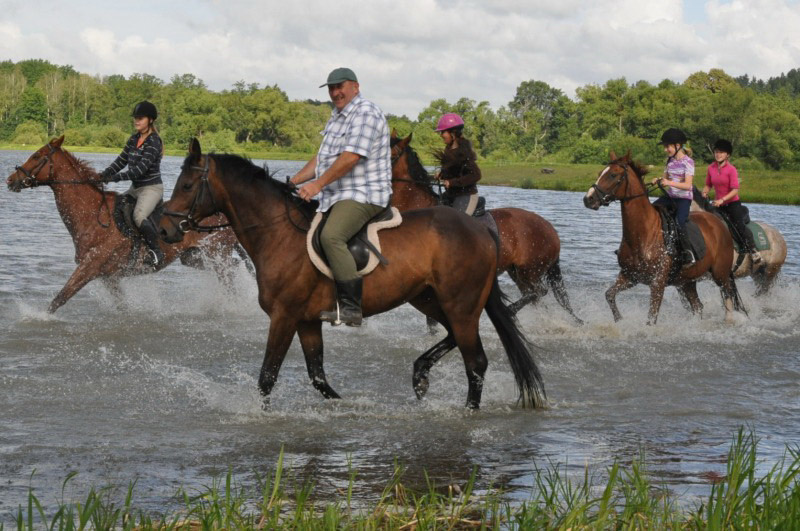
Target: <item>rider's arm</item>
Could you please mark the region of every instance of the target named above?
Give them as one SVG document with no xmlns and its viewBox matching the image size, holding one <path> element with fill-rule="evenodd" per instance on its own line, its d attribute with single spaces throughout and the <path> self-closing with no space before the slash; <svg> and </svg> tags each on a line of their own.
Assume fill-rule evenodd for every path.
<svg viewBox="0 0 800 531">
<path fill-rule="evenodd" d="M 290 180 L 293 184 L 298 185 L 303 183 L 315 177 L 315 171 L 317 163 L 317 156 L 315 155 L 312 159 L 307 162 L 302 169 L 295 174 Z"/>
<path fill-rule="evenodd" d="M 120 154 L 108 167 L 101 172 L 101 175 L 113 175 L 119 173 L 128 163 L 128 154 L 131 148 L 133 140 L 133 136 L 127 141 L 125 146 Z"/>
<path fill-rule="evenodd" d="M 301 187 L 299 191 L 300 197 L 306 200 L 310 200 L 314 196 L 320 192 L 325 186 L 335 181 L 350 172 L 360 159 L 360 155 L 347 151 L 343 151 L 337 158 L 331 166 L 316 180 Z"/>
<path fill-rule="evenodd" d="M 128 171 L 122 173 L 117 176 L 122 180 L 130 180 L 135 181 L 139 180 L 146 175 L 151 166 L 158 161 L 161 156 L 161 152 L 162 146 L 159 137 L 148 136 L 143 147 L 143 152 L 142 156 L 136 164 L 129 167 Z"/>
</svg>

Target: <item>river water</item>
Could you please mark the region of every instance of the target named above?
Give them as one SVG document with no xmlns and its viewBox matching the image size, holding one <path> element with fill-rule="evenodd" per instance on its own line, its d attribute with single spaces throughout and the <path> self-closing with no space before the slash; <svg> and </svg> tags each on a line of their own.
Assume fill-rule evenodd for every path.
<svg viewBox="0 0 800 531">
<path fill-rule="evenodd" d="M 7 521 L 32 485 L 45 506 L 57 502 L 66 475 L 77 472 L 65 493 L 83 495 L 88 485 L 135 485 L 136 507 L 169 511 L 178 487 L 199 488 L 230 470 L 241 486 L 250 486 L 273 469 L 282 448 L 293 477 L 315 481 L 317 499 L 336 500 L 348 482 L 350 466 L 357 471 L 354 499 L 370 505 L 390 479 L 394 458 L 407 467 L 406 482 L 423 488 L 425 472 L 439 484 L 464 481 L 476 466 L 479 487 L 500 486 L 519 500 L 528 498 L 536 470 L 560 462 L 562 470 L 580 479 L 587 464 L 600 473 L 617 458 L 626 464 L 644 453 L 650 474 L 688 502 L 709 492 L 708 473 L 724 474 L 726 453 L 737 427 L 751 427 L 760 438 L 761 467 L 767 471 L 800 436 L 800 208 L 750 204 L 752 218 L 775 225 L 787 239 L 790 252 L 779 283 L 768 297 L 755 298 L 751 279 L 738 281 L 750 317 L 738 316 L 735 326 L 725 325 L 718 289 L 709 281 L 698 286 L 706 309 L 703 321 L 686 314 L 673 287 L 667 290 L 657 326 L 645 327 L 649 290 L 641 285 L 618 296 L 624 320 L 615 325 L 603 295 L 618 271 L 614 254 L 622 230 L 618 204 L 596 212 L 583 208 L 581 193 L 482 187 L 489 205 L 530 208 L 551 221 L 562 238 L 561 266 L 574 308 L 587 324 L 578 328 L 549 294 L 538 307 L 522 309 L 518 317 L 533 343 L 552 407 L 541 412 L 517 409 L 514 380 L 499 341 L 485 315 L 480 328 L 490 363 L 480 412 L 465 412 L 466 381 L 460 356 L 453 351 L 432 371 L 428 398 L 417 402 L 411 387 L 412 362 L 439 338 L 428 336 L 423 317 L 407 306 L 369 319 L 362 328 L 325 328 L 326 369 L 331 384 L 344 399 L 326 402 L 309 384 L 299 343 L 292 344 L 267 411 L 262 410 L 256 381 L 265 346 L 268 319 L 257 304 L 255 282 L 241 265 L 231 293 L 213 275 L 173 264 L 161 273 L 123 280 L 124 308 L 97 281 L 88 285 L 53 316 L 45 309 L 74 269 L 72 242 L 57 212 L 51 191 L 45 187 L 13 194 L 4 187 L 0 193 L 0 522 Z M 5 179 L 29 152 L 0 151 L 0 174 Z M 169 196 L 182 159 L 168 156 L 162 166 Z M 269 164 L 281 179 L 303 164 L 277 161 Z M 100 170 L 113 155 L 80 154 Z M 500 280 L 507 293 L 518 294 L 506 275 Z"/>
</svg>

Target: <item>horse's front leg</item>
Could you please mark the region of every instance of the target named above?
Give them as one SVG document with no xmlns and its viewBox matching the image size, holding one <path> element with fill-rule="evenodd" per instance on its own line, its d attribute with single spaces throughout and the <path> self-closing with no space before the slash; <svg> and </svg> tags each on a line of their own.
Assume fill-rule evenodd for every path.
<svg viewBox="0 0 800 531">
<path fill-rule="evenodd" d="M 64 304 L 81 289 L 88 283 L 101 275 L 101 264 L 104 262 L 91 256 L 87 256 L 81 261 L 64 286 L 61 290 L 51 302 L 48 308 L 48 313 L 53 313 Z"/>
<path fill-rule="evenodd" d="M 666 274 L 662 275 L 658 275 L 651 283 L 650 288 L 651 293 L 647 324 L 650 325 L 655 325 L 662 301 L 667 281 Z"/>
<path fill-rule="evenodd" d="M 259 379 L 259 388 L 266 404 L 268 404 L 270 394 L 277 379 L 278 373 L 288 351 L 297 328 L 296 322 L 274 314 L 271 318 L 266 349 L 265 356 L 260 372 Z"/>
<path fill-rule="evenodd" d="M 615 300 L 618 293 L 628 289 L 635 285 L 635 283 L 626 277 L 622 271 L 618 275 L 614 284 L 606 291 L 605 296 L 608 303 L 611 309 L 615 322 L 618 322 L 622 317 L 619 311 Z"/>
<path fill-rule="evenodd" d="M 327 381 L 323 365 L 323 346 L 321 326 L 321 321 L 317 320 L 309 322 L 301 322 L 298 326 L 298 334 L 305 358 L 307 367 L 308 374 L 314 387 L 327 399 L 338 399 L 341 397 L 332 388 Z"/>
</svg>

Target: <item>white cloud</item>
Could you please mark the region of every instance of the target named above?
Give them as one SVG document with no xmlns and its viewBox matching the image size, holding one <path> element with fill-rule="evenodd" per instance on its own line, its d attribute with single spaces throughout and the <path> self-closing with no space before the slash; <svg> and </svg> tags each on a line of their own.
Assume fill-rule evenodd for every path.
<svg viewBox="0 0 800 531">
<path fill-rule="evenodd" d="M 198 2 L 151 2 L 141 8 L 100 3 L 63 10 L 39 10 L 35 18 L 24 9 L 11 9 L 10 21 L 0 23 L 0 57 L 16 60 L 40 57 L 93 74 L 146 72 L 168 81 L 174 74 L 193 73 L 215 90 L 230 88 L 236 80 L 278 85 L 294 99 L 327 98 L 325 90 L 317 88 L 331 68 L 348 64 L 359 74 L 363 92 L 389 112 L 414 117 L 434 98 L 488 100 L 495 109 L 511 100 L 519 83 L 529 79 L 542 80 L 572 96 L 576 87 L 620 77 L 657 83 L 666 78 L 681 81 L 693 72 L 720 67 L 733 76 L 747 73 L 764 79 L 800 66 L 800 8 L 796 0 L 705 1 L 705 20 L 689 20 L 682 0 L 554 1 L 405 0 L 289 2 L 246 0 L 213 1 Z M 146 10 L 149 24 L 136 15 Z"/>
</svg>

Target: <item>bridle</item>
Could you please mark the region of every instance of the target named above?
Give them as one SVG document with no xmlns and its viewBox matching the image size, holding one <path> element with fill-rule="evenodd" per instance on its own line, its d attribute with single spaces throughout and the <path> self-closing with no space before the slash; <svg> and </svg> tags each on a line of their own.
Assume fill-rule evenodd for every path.
<svg viewBox="0 0 800 531">
<path fill-rule="evenodd" d="M 162 215 L 180 218 L 177 227 L 182 234 L 186 234 L 190 231 L 203 232 L 210 232 L 223 229 L 229 227 L 230 223 L 220 225 L 208 226 L 200 226 L 200 221 L 195 218 L 197 208 L 205 197 L 207 195 L 212 204 L 213 212 L 218 212 L 218 208 L 212 192 L 208 177 L 209 177 L 210 155 L 205 155 L 205 166 L 189 165 L 181 165 L 182 172 L 187 169 L 201 171 L 200 178 L 200 186 L 193 200 L 188 212 L 185 214 L 178 212 L 170 211 L 165 209 Z"/>
<path fill-rule="evenodd" d="M 622 203 L 640 197 L 647 196 L 656 188 L 661 188 L 660 184 L 653 186 L 646 183 L 644 192 L 637 194 L 623 197 L 618 199 L 615 194 L 618 188 L 624 183 L 628 186 L 629 171 L 634 171 L 626 162 L 613 162 L 607 167 L 618 166 L 622 168 L 623 172 L 618 175 L 611 175 L 616 179 L 608 189 L 604 190 L 596 182 L 591 186 L 599 195 L 599 199 L 601 206 L 608 206 L 617 199 Z"/>
<path fill-rule="evenodd" d="M 43 157 L 40 160 L 34 168 L 30 171 L 21 166 L 15 166 L 15 171 L 25 176 L 22 182 L 22 188 L 35 188 L 39 186 L 46 185 L 50 186 L 55 185 L 103 184 L 106 182 L 101 179 L 71 180 L 54 180 L 55 165 L 51 157 L 56 153 L 57 148 L 48 143 L 47 145 L 49 152 Z M 105 205 L 108 210 L 109 208 L 105 200 L 101 200 L 97 213 L 97 221 L 100 226 L 104 228 L 110 227 L 110 223 L 103 223 L 100 219 L 100 213 Z M 49 164 L 48 176 L 46 181 L 41 181 L 36 178 L 44 168 L 44 166 Z M 105 190 L 100 189 L 101 193 L 105 196 Z M 80 168 L 76 168 L 79 175 L 81 172 Z"/>
</svg>

